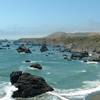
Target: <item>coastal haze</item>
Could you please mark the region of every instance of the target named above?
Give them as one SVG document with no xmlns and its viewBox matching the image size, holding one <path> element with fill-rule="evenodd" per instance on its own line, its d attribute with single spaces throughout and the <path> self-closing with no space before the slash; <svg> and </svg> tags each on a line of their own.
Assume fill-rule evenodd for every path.
<svg viewBox="0 0 100 100">
<path fill-rule="evenodd" d="M 100 100 L 100 10 L 100 0 L 0 0 L 0 100 Z"/>
<path fill-rule="evenodd" d="M 56 1 L 50 0 L 51 1 L 45 0 L 40 1 L 28 0 L 19 0 L 15 1 L 11 0 L 1 0 L 0 5 L 0 10 L 1 14 L 0 19 L 0 38 L 3 39 L 7 38 L 8 39 L 12 39 L 28 37 L 37 37 L 46 36 L 52 33 L 59 32 L 73 33 L 78 32 L 84 32 L 82 33 L 89 32 L 99 32 L 100 30 L 100 21 L 99 6 L 100 2 L 99 0 L 93 1 L 95 0 L 84 0 L 86 1 L 74 0 L 76 1 L 68 0 L 54 0 Z"/>
</svg>

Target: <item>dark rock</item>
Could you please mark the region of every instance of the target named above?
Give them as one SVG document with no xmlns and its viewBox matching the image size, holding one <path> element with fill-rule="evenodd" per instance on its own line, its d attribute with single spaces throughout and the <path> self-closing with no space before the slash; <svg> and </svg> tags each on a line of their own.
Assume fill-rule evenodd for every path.
<svg viewBox="0 0 100 100">
<path fill-rule="evenodd" d="M 16 83 L 19 78 L 22 74 L 22 71 L 15 71 L 17 72 L 12 72 L 10 75 L 10 81 L 12 84 Z"/>
<path fill-rule="evenodd" d="M 58 45 L 54 46 L 57 47 L 58 47 L 58 48 L 62 46 Z"/>
<path fill-rule="evenodd" d="M 92 58 L 88 59 L 88 61 L 100 62 L 100 57 L 90 57 Z"/>
<path fill-rule="evenodd" d="M 42 45 L 40 49 L 41 52 L 45 52 L 49 50 L 48 49 L 46 43 L 42 44 Z"/>
<path fill-rule="evenodd" d="M 37 64 L 33 64 L 29 67 L 40 69 L 41 71 L 42 67 L 41 65 L 36 63 Z"/>
<path fill-rule="evenodd" d="M 25 53 L 31 53 L 30 49 L 29 48 L 25 50 Z"/>
<path fill-rule="evenodd" d="M 26 60 L 25 62 L 32 62 L 30 60 Z"/>
<path fill-rule="evenodd" d="M 71 58 L 68 56 L 64 56 L 64 59 L 68 61 L 71 61 Z"/>
<path fill-rule="evenodd" d="M 64 59 L 68 59 L 67 55 L 66 57 L 65 55 Z"/>
<path fill-rule="evenodd" d="M 32 75 L 29 73 L 23 73 L 19 71 L 20 72 L 12 72 L 10 76 L 10 80 L 13 85 L 19 89 L 13 93 L 12 97 L 15 97 L 13 98 L 18 97 L 27 98 L 32 97 L 45 93 L 49 91 L 53 91 L 53 88 L 47 84 L 45 80 L 41 77 L 33 75 Z"/>
<path fill-rule="evenodd" d="M 75 60 L 79 60 L 85 57 L 88 57 L 89 56 L 88 52 L 84 51 L 85 52 L 72 52 L 71 59 Z"/>
<path fill-rule="evenodd" d="M 89 61 L 100 62 L 100 54 L 96 53 L 92 54 L 91 56 L 83 58 L 82 60 L 85 62 Z"/>
<path fill-rule="evenodd" d="M 28 47 L 27 49 L 23 44 L 16 49 L 17 51 L 17 52 L 21 53 L 22 52 L 27 53 L 31 53 L 31 51 Z"/>
</svg>

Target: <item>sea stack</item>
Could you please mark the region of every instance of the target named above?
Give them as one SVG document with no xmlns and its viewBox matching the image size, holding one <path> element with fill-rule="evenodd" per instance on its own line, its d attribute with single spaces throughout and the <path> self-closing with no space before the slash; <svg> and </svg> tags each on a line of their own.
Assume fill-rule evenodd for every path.
<svg viewBox="0 0 100 100">
<path fill-rule="evenodd" d="M 12 72 L 10 75 L 10 78 L 11 84 L 18 88 L 18 90 L 14 92 L 13 93 L 12 97 L 15 98 L 22 97 L 20 98 L 25 98 L 34 97 L 38 95 L 40 95 L 49 91 L 53 91 L 54 89 L 50 86 L 48 85 L 44 79 L 45 78 L 39 77 L 41 76 L 36 76 L 29 73 L 24 73 L 21 71 L 14 71 L 16 72 Z"/>
<path fill-rule="evenodd" d="M 24 46 L 26 45 L 23 44 L 16 49 L 18 53 L 24 52 L 25 53 L 31 53 L 31 50 L 28 48 Z"/>
<path fill-rule="evenodd" d="M 41 52 L 45 52 L 49 50 L 48 49 L 46 43 L 43 43 L 40 49 Z"/>
</svg>

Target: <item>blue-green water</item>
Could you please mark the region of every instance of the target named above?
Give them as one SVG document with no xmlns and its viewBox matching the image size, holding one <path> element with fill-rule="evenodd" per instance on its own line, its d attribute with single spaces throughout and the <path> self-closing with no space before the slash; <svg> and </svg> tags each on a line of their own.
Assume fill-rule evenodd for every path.
<svg viewBox="0 0 100 100">
<path fill-rule="evenodd" d="M 80 61 L 70 61 L 64 60 L 63 55 L 62 53 L 56 51 L 52 51 L 52 49 L 50 46 L 51 51 L 46 52 L 44 53 L 40 53 L 39 48 L 41 47 L 35 46 L 34 47 L 30 49 L 33 50 L 35 49 L 35 51 L 32 51 L 32 54 L 18 54 L 15 49 L 16 49 L 16 47 L 12 47 L 9 49 L 0 50 L 0 94 L 1 98 L 5 98 L 3 97 L 7 96 L 7 92 L 8 86 L 10 89 L 9 82 L 9 74 L 13 71 L 19 70 L 31 73 L 34 75 L 38 75 L 44 77 L 51 86 L 55 88 L 55 92 L 53 93 L 56 93 L 61 96 L 70 100 L 84 100 L 84 97 L 88 94 L 97 90 L 99 90 L 100 80 L 100 64 L 96 63 L 87 63 Z M 41 70 L 31 69 L 29 66 L 33 63 L 38 63 L 42 65 L 43 69 L 43 70 L 39 71 Z M 56 97 L 52 96 L 52 99 L 49 94 L 44 100 L 61 100 Z M 25 60 L 31 60 L 31 63 L 25 63 Z M 47 56 L 45 55 L 49 53 L 47 52 L 51 52 L 53 53 L 51 56 L 51 54 Z M 38 98 L 34 100 L 42 100 L 42 99 Z M 0 99 L 1 100 L 11 100 L 9 99 Z"/>
</svg>

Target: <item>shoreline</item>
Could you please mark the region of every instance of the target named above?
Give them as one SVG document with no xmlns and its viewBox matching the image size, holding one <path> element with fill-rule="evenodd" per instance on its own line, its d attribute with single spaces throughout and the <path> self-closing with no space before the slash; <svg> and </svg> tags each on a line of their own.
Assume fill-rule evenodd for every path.
<svg viewBox="0 0 100 100">
<path fill-rule="evenodd" d="M 94 92 L 90 94 L 88 94 L 85 98 L 85 100 L 100 100 L 100 91 L 95 91 L 97 92 Z"/>
</svg>

